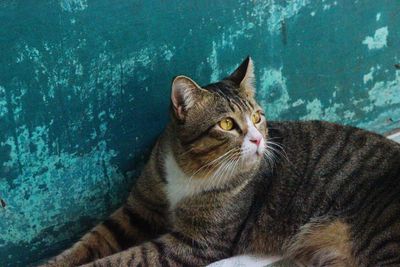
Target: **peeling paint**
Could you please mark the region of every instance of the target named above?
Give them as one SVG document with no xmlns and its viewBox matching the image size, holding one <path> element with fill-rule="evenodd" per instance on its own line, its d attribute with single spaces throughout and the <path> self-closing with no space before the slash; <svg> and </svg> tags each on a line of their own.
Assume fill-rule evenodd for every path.
<svg viewBox="0 0 400 267">
<path fill-rule="evenodd" d="M 80 199 L 81 203 L 72 208 L 64 204 L 78 197 L 86 197 L 76 193 L 80 191 L 83 183 L 93 187 L 92 190 L 110 190 L 109 182 L 115 183 L 123 179 L 116 168 L 109 162 L 116 156 L 116 152 L 107 148 L 107 144 L 103 141 L 99 142 L 91 152 L 85 155 L 71 154 L 61 151 L 56 155 L 50 154 L 50 147 L 57 147 L 56 143 L 48 144 L 48 128 L 44 126 L 38 126 L 31 132 L 23 125 L 18 131 L 17 141 L 10 137 L 0 145 L 10 145 L 10 159 L 2 164 L 10 170 L 19 168 L 19 162 L 22 166 L 22 172 L 12 183 L 20 185 L 16 188 L 12 189 L 5 179 L 0 179 L 0 192 L 13 192 L 12 196 L 7 194 L 7 211 L 0 213 L 0 219 L 2 219 L 5 231 L 0 231 L 0 239 L 4 242 L 31 242 L 49 223 L 54 222 L 56 216 L 66 216 L 64 219 L 73 221 L 75 215 L 83 211 L 82 205 L 86 205 L 84 199 Z M 104 172 L 100 167 L 103 162 L 107 168 L 107 176 L 113 176 L 114 181 L 104 180 Z M 49 236 L 47 241 L 53 242 L 58 238 Z M 16 152 L 16 142 L 18 142 L 20 150 Z M 42 212 L 44 206 L 48 207 L 46 213 Z M 104 210 L 99 202 L 98 208 Z"/>
<path fill-rule="evenodd" d="M 88 7 L 87 0 L 61 0 L 60 3 L 61 8 L 65 11 L 70 12 L 82 11 L 86 9 Z"/>
<path fill-rule="evenodd" d="M 168 61 L 170 61 L 172 58 L 174 54 L 172 50 L 166 49 L 165 49 L 163 53 L 164 58 Z M 175 49 L 175 48 L 176 47 L 172 48 Z"/>
<path fill-rule="evenodd" d="M 218 57 L 216 47 L 216 42 L 213 41 L 212 46 L 212 50 L 211 55 L 207 58 L 207 62 L 208 62 L 212 71 L 210 79 L 211 82 L 217 82 L 220 77 L 220 69 L 219 71 L 220 66 L 218 64 Z"/>
<path fill-rule="evenodd" d="M 265 21 L 267 21 L 268 29 L 271 33 L 277 33 L 281 27 L 281 23 L 283 20 L 291 18 L 297 15 L 300 11 L 303 8 L 309 4 L 311 0 L 294 0 L 286 2 L 284 5 L 276 4 L 274 0 L 270 0 L 268 1 L 258 1 L 254 7 L 251 13 L 252 17 L 256 19 L 258 25 L 263 25 Z"/>
<path fill-rule="evenodd" d="M 298 100 L 292 103 L 292 107 L 297 107 L 302 105 L 306 102 L 304 100 L 300 99 L 298 99 Z"/>
<path fill-rule="evenodd" d="M 267 116 L 272 119 L 277 119 L 281 114 L 289 109 L 289 102 L 290 98 L 287 87 L 286 83 L 286 79 L 282 73 L 282 66 L 280 69 L 266 68 L 261 71 L 261 82 L 259 92 L 259 97 L 261 100 L 260 104 L 265 108 Z"/>
<path fill-rule="evenodd" d="M 356 114 L 354 111 L 346 110 L 343 115 L 346 120 L 350 120 L 354 118 Z"/>
<path fill-rule="evenodd" d="M 373 87 L 368 91 L 369 99 L 374 105 L 380 107 L 390 105 L 400 104 L 400 71 L 396 71 L 395 79 L 391 81 L 382 81 L 375 83 Z"/>
<path fill-rule="evenodd" d="M 6 115 L 7 111 L 7 103 L 5 93 L 5 88 L 1 86 L 0 87 L 0 118 Z"/>
<path fill-rule="evenodd" d="M 298 14 L 303 7 L 307 6 L 310 2 L 310 0 L 291 0 L 293 1 L 286 2 L 286 6 L 275 4 L 273 4 L 269 10 L 270 16 L 267 22 L 268 22 L 268 27 L 270 31 L 271 32 L 276 33 L 280 29 L 282 21 L 290 18 L 293 17 Z"/>
<path fill-rule="evenodd" d="M 302 120 L 317 120 L 336 121 L 340 121 L 341 117 L 337 114 L 337 111 L 342 108 L 343 108 L 343 104 L 338 103 L 334 103 L 333 105 L 326 108 L 323 108 L 323 106 L 320 100 L 316 99 L 313 100 L 307 103 L 306 107 L 307 113 L 307 115 L 301 117 Z"/>
<path fill-rule="evenodd" d="M 376 30 L 375 33 L 373 37 L 369 36 L 368 36 L 363 40 L 362 44 L 363 44 L 367 45 L 369 50 L 380 49 L 387 47 L 387 38 L 389 34 L 388 27 L 386 26 L 387 27 L 383 27 Z"/>
<path fill-rule="evenodd" d="M 371 131 L 380 132 L 386 132 L 394 128 L 400 128 L 400 108 L 394 107 L 396 108 L 380 112 L 378 116 L 372 120 L 365 120 L 367 121 L 357 123 L 357 126 L 361 128 L 367 129 Z M 397 123 L 393 123 L 393 121 L 395 122 Z"/>
<path fill-rule="evenodd" d="M 370 72 L 366 74 L 363 76 L 363 80 L 364 84 L 366 84 L 371 81 L 373 81 L 373 76 L 375 69 L 374 67 L 371 67 Z"/>
</svg>

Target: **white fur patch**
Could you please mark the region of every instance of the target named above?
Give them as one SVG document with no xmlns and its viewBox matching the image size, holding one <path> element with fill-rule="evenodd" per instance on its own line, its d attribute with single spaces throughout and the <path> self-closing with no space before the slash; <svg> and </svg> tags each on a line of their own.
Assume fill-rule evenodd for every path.
<svg viewBox="0 0 400 267">
<path fill-rule="evenodd" d="M 165 164 L 166 178 L 168 182 L 166 186 L 166 193 L 172 209 L 173 210 L 178 202 L 187 197 L 193 196 L 205 190 L 210 189 L 214 186 L 213 182 L 206 178 L 192 178 L 188 175 L 184 173 L 177 163 L 172 153 L 173 152 L 167 152 L 165 160 Z"/>
<path fill-rule="evenodd" d="M 261 154 L 264 153 L 265 147 L 265 142 L 263 137 L 259 130 L 256 128 L 250 118 L 251 117 L 246 116 L 246 122 L 248 127 L 248 131 L 244 139 L 242 146 L 242 151 L 246 151 L 245 156 L 250 157 L 254 157 L 255 153 L 257 152 Z M 259 139 L 261 140 L 259 146 L 256 145 L 249 140 L 253 140 L 251 139 Z"/>
<path fill-rule="evenodd" d="M 166 155 L 164 164 L 165 168 L 167 184 L 166 187 L 166 194 L 171 206 L 171 210 L 175 209 L 176 205 L 183 199 L 217 187 L 223 186 L 227 183 L 229 183 L 230 177 L 233 173 L 232 165 L 222 165 L 215 171 L 215 175 L 210 173 L 208 178 L 197 177 L 194 178 L 184 173 L 177 163 L 171 151 L 169 151 Z M 237 191 L 233 191 L 232 194 L 239 192 L 248 183 L 243 183 L 243 186 L 238 186 Z M 220 174 L 224 176 L 217 176 Z"/>
<path fill-rule="evenodd" d="M 247 255 L 239 255 L 241 256 L 237 256 L 219 261 L 208 265 L 208 267 L 231 267 L 235 266 L 240 267 L 238 266 L 255 267 L 266 267 L 280 260 L 280 257 L 266 257 Z"/>
</svg>

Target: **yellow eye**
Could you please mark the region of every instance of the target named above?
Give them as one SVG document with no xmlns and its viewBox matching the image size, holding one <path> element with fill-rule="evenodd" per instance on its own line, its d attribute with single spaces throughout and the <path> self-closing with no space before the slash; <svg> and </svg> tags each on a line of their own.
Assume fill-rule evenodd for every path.
<svg viewBox="0 0 400 267">
<path fill-rule="evenodd" d="M 233 129 L 234 123 L 232 119 L 230 118 L 226 118 L 222 119 L 219 123 L 219 126 L 224 130 L 229 131 Z"/>
<path fill-rule="evenodd" d="M 255 124 L 259 123 L 261 120 L 261 116 L 260 112 L 256 112 L 252 114 L 252 122 Z"/>
</svg>

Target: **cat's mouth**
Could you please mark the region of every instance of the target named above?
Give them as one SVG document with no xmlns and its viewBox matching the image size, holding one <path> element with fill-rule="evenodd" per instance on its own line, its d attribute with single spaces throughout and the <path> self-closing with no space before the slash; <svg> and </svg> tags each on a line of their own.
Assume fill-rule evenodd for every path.
<svg viewBox="0 0 400 267">
<path fill-rule="evenodd" d="M 252 167 L 259 162 L 264 155 L 264 153 L 263 149 L 259 148 L 255 150 L 245 154 L 242 160 L 245 167 Z"/>
<path fill-rule="evenodd" d="M 264 146 L 261 146 L 257 147 L 257 148 L 253 154 L 254 157 L 258 159 L 264 156 L 265 150 L 266 148 Z"/>
<path fill-rule="evenodd" d="M 257 157 L 262 157 L 264 154 L 265 148 L 260 146 L 261 147 L 258 147 L 255 153 Z"/>
</svg>

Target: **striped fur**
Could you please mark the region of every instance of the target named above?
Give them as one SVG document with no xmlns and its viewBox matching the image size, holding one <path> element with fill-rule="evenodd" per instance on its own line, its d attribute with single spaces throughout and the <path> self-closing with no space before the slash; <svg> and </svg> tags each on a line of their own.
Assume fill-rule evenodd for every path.
<svg viewBox="0 0 400 267">
<path fill-rule="evenodd" d="M 181 76 L 174 81 L 172 98 L 171 121 L 155 146 L 149 160 L 125 204 L 108 219 L 94 228 L 72 247 L 50 261 L 45 266 L 150 266 L 202 266 L 227 257 L 240 254 L 279 255 L 296 262 L 298 266 L 400 266 L 400 146 L 379 135 L 356 128 L 318 121 L 295 122 L 266 122 L 265 118 L 255 125 L 264 138 L 267 150 L 265 156 L 255 160 L 243 159 L 242 146 L 248 131 L 245 121 L 256 111 L 260 109 L 253 97 L 252 84 L 253 77 L 251 60 L 247 58 L 231 76 L 217 83 L 201 88 L 191 80 Z M 220 119 L 227 116 L 234 119 L 237 128 L 233 131 L 221 131 L 217 126 Z"/>
</svg>

